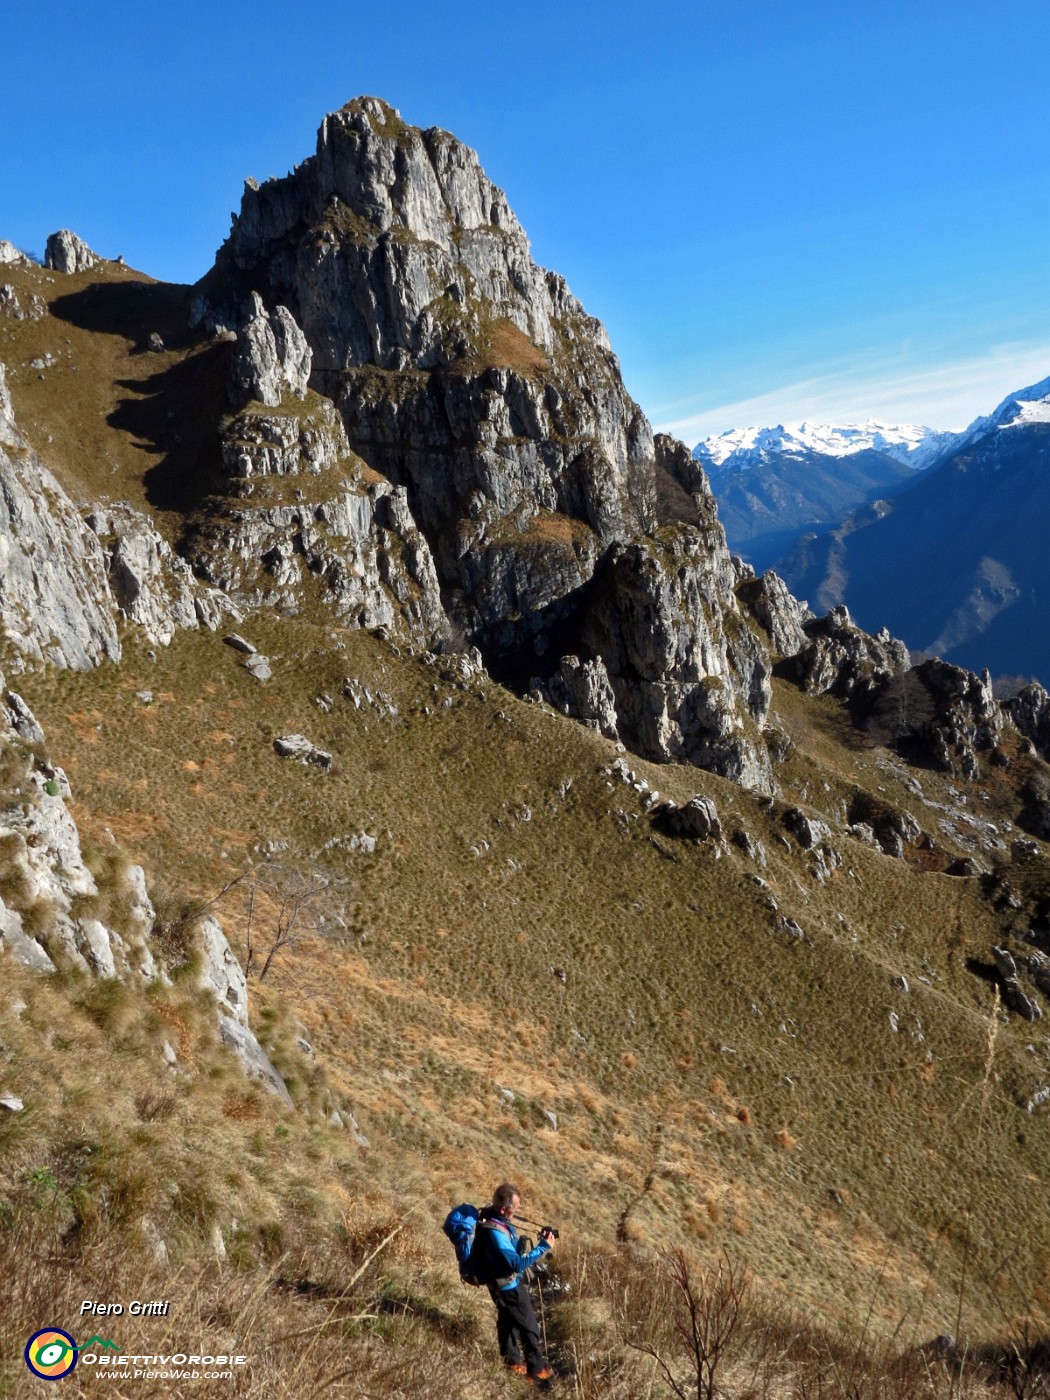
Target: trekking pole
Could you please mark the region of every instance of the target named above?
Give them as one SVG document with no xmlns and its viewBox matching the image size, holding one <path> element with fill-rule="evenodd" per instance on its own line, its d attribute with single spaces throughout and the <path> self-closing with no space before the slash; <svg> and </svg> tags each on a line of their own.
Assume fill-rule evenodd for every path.
<svg viewBox="0 0 1050 1400">
<path fill-rule="evenodd" d="M 539 1295 L 540 1307 L 541 1335 L 542 1333 L 544 1355 L 549 1359 L 549 1355 L 545 1322 L 544 1290 L 541 1276 L 537 1274 L 537 1283 Z"/>
</svg>

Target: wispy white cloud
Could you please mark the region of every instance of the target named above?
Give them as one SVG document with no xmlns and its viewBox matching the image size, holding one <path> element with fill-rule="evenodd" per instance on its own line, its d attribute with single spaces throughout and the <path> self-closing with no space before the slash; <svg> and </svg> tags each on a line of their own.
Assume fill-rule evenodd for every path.
<svg viewBox="0 0 1050 1400">
<path fill-rule="evenodd" d="M 986 355 L 905 369 L 898 360 L 827 367 L 815 376 L 723 405 L 657 421 L 658 430 L 673 434 L 691 445 L 709 435 L 742 426 L 795 425 L 803 421 L 833 423 L 861 422 L 870 419 L 901 423 L 921 423 L 934 428 L 963 428 L 978 415 L 990 412 L 1008 393 L 1046 377 L 1050 370 L 1050 342 L 994 346 Z"/>
</svg>

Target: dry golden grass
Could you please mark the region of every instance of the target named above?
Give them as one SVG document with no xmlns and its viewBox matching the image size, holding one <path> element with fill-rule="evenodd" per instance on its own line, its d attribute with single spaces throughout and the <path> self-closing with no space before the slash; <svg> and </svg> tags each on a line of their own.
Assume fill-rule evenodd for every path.
<svg viewBox="0 0 1050 1400">
<path fill-rule="evenodd" d="M 527 335 L 508 319 L 496 319 L 487 331 L 487 348 L 488 357 L 494 366 L 504 366 L 526 373 L 547 368 L 548 362 L 544 351 L 530 340 Z"/>
</svg>

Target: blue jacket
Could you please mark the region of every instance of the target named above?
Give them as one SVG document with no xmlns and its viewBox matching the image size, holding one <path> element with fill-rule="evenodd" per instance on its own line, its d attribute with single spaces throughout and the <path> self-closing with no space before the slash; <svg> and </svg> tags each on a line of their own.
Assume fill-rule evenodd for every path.
<svg viewBox="0 0 1050 1400">
<path fill-rule="evenodd" d="M 527 1253 L 522 1253 L 517 1229 L 512 1222 L 500 1217 L 490 1216 L 483 1212 L 478 1222 L 476 1240 L 483 1243 L 485 1262 L 492 1276 L 493 1285 L 501 1292 L 516 1288 L 525 1272 L 550 1250 L 550 1245 L 543 1240 Z"/>
</svg>

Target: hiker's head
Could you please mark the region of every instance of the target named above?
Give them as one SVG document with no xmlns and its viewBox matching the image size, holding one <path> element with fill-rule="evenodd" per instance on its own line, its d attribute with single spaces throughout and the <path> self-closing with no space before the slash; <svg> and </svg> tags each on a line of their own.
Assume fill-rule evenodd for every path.
<svg viewBox="0 0 1050 1400">
<path fill-rule="evenodd" d="M 519 1188 L 509 1183 L 502 1183 L 494 1191 L 492 1201 L 493 1206 L 497 1213 L 509 1220 L 513 1217 L 520 1205 L 521 1195 Z"/>
</svg>

